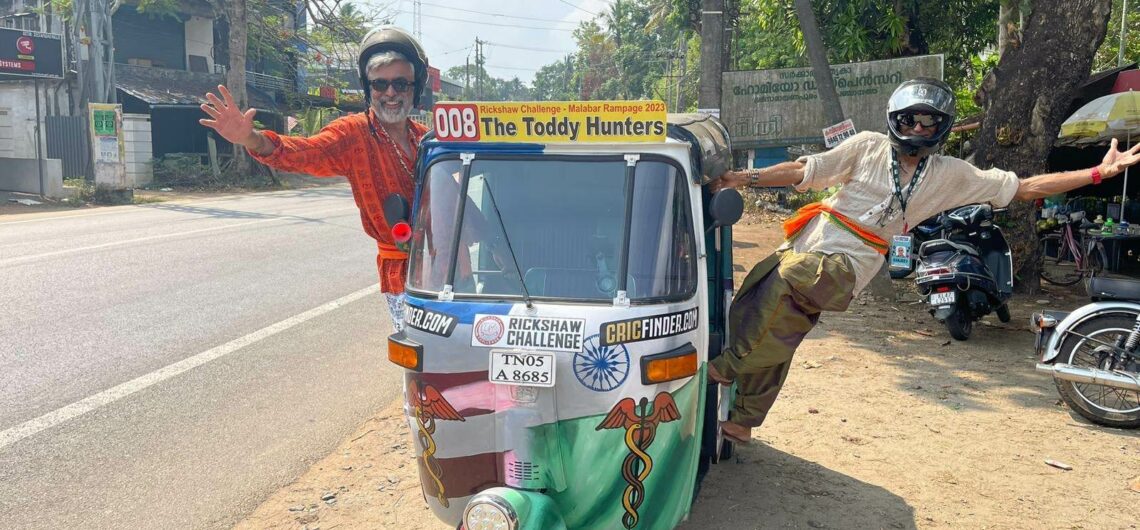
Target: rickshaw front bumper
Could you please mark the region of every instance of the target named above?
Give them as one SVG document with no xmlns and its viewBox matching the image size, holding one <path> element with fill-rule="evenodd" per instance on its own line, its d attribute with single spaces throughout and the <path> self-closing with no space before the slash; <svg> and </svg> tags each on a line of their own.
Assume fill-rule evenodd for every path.
<svg viewBox="0 0 1140 530">
<path fill-rule="evenodd" d="M 537 528 L 548 530 L 565 530 L 566 525 L 553 500 L 541 493 L 502 487 L 495 487 L 483 491 L 476 495 L 467 503 L 459 528 L 463 530 L 515 530 Z"/>
</svg>

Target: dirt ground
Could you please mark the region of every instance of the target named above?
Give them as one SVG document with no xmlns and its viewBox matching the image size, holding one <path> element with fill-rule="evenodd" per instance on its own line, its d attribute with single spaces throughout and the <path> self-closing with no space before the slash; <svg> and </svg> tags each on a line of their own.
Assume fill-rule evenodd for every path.
<svg viewBox="0 0 1140 530">
<path fill-rule="evenodd" d="M 737 449 L 733 460 L 713 467 L 704 484 L 684 529 L 829 528 L 999 528 L 1134 529 L 1140 527 L 1140 432 L 1095 427 L 1070 413 L 1060 401 L 1050 378 L 1034 372 L 1033 337 L 1027 329 L 1028 315 L 1038 307 L 1074 308 L 1083 302 L 1080 289 L 1054 290 L 1030 299 L 1020 296 L 1011 303 L 1013 320 L 1006 325 L 989 316 L 967 342 L 956 342 L 926 313 L 907 281 L 895 281 L 898 300 L 889 303 L 860 298 L 846 314 L 826 314 L 799 350 L 783 393 L 765 425 L 754 431 L 754 443 Z M 398 402 L 377 414 L 304 475 L 265 501 L 238 529 L 446 528 L 425 507 L 415 473 L 413 446 Z M 752 215 L 735 228 L 737 281 L 780 241 L 776 220 Z M 1067 471 L 1046 464 L 1047 459 L 1071 465 Z"/>
</svg>

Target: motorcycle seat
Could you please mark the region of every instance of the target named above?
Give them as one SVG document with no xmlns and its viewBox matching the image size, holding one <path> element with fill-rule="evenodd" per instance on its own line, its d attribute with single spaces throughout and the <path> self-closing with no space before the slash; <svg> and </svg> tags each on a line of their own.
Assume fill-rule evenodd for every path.
<svg viewBox="0 0 1140 530">
<path fill-rule="evenodd" d="M 1087 290 L 1089 295 L 1094 301 L 1107 300 L 1140 300 L 1140 281 L 1127 279 L 1103 277 L 1091 277 L 1087 285 Z"/>
<path fill-rule="evenodd" d="M 967 253 L 976 257 L 980 257 L 977 249 L 965 244 L 960 243 L 945 239 L 938 239 L 925 242 L 919 247 L 919 256 L 927 256 L 934 253 L 944 251 L 958 251 Z"/>
</svg>

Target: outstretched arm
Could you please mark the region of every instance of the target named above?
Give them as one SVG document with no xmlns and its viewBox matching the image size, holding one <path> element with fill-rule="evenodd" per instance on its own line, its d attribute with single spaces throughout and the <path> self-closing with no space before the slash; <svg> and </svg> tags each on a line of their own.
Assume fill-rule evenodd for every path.
<svg viewBox="0 0 1140 530">
<path fill-rule="evenodd" d="M 708 184 L 712 193 L 725 188 L 738 188 L 743 186 L 754 187 L 779 187 L 799 184 L 803 181 L 805 164 L 798 161 L 790 161 L 763 168 L 728 171 L 723 175 Z"/>
<path fill-rule="evenodd" d="M 1109 179 L 1125 171 L 1128 167 L 1140 162 L 1140 143 L 1125 151 L 1118 151 L 1118 143 L 1117 139 L 1112 139 L 1110 147 L 1103 160 L 1095 168 L 1038 175 L 1019 181 L 1018 192 L 1014 195 L 1015 200 L 1032 200 L 1072 190 L 1088 184 L 1094 181 L 1093 175 L 1094 171 L 1099 173 L 1101 179 Z"/>
<path fill-rule="evenodd" d="M 227 88 L 220 84 L 217 89 L 223 98 L 218 98 L 214 93 L 207 93 L 206 99 L 210 102 L 199 107 L 213 119 L 199 119 L 200 124 L 213 129 L 229 142 L 245 147 L 254 154 L 263 156 L 271 154 L 275 147 L 271 141 L 254 129 L 253 123 L 256 110 L 251 108 L 243 112 L 239 109 Z"/>
</svg>

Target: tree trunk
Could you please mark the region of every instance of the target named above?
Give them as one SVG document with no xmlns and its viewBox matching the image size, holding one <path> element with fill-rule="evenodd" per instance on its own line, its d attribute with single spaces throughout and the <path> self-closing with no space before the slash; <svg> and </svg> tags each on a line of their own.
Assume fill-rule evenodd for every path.
<svg viewBox="0 0 1140 530">
<path fill-rule="evenodd" d="M 1074 89 L 1088 78 L 1096 50 L 1104 39 L 1111 8 L 1111 0 L 1036 0 L 1020 32 L 1020 43 L 1008 47 L 993 72 L 993 90 L 989 91 L 985 118 L 976 139 L 975 164 L 981 168 L 999 167 L 1017 173 L 1022 179 L 1047 171 L 1046 162 L 1072 99 Z M 1018 291 L 1034 294 L 1039 290 L 1037 244 L 1033 203 L 1014 203 L 1010 213 L 1011 226 L 1006 235 L 1011 244 Z"/>
<path fill-rule="evenodd" d="M 818 92 L 824 108 L 824 113 L 828 126 L 838 124 L 844 120 L 844 114 L 836 92 L 827 57 L 826 49 L 813 12 L 810 0 L 795 0 L 795 5 L 800 26 L 804 39 Z"/>
<path fill-rule="evenodd" d="M 245 109 L 249 107 L 246 80 L 247 24 L 247 11 L 246 0 L 227 0 L 221 2 L 228 25 L 228 65 L 225 81 L 226 86 L 230 91 L 239 109 Z M 245 177 L 249 175 L 251 170 L 251 160 L 243 147 L 235 144 L 233 148 L 233 166 L 235 174 L 240 177 Z"/>
<path fill-rule="evenodd" d="M 704 109 L 719 109 L 721 105 L 721 96 L 722 78 L 724 69 L 723 58 L 724 14 L 724 0 L 702 0 L 701 26 L 700 77 L 698 107 Z"/>
<path fill-rule="evenodd" d="M 999 5 L 998 34 L 998 51 L 999 57 L 1003 55 L 1008 48 L 1019 46 L 1019 37 L 1018 33 L 1020 18 L 1020 0 L 1002 0 Z"/>
</svg>

